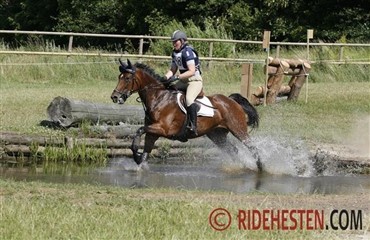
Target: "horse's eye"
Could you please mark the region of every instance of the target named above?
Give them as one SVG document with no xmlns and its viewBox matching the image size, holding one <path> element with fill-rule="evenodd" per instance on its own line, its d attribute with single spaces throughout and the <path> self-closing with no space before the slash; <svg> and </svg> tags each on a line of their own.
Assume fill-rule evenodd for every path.
<svg viewBox="0 0 370 240">
<path fill-rule="evenodd" d="M 131 78 L 128 76 L 126 76 L 125 79 L 126 82 L 129 82 Z"/>
</svg>

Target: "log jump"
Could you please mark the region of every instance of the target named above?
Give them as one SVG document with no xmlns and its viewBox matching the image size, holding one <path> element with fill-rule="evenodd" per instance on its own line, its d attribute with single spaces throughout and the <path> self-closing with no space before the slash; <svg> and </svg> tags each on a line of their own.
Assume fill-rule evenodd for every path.
<svg viewBox="0 0 370 240">
<path fill-rule="evenodd" d="M 52 100 L 47 109 L 47 113 L 50 120 L 55 124 L 62 127 L 70 127 L 76 125 L 85 121 L 89 121 L 94 124 L 106 123 L 115 124 L 121 122 L 129 124 L 143 124 L 144 114 L 142 106 L 126 105 L 108 104 L 96 103 L 85 101 L 66 98 L 58 96 Z"/>
<path fill-rule="evenodd" d="M 267 63 L 264 68 L 264 71 L 268 71 L 267 90 L 265 86 L 259 86 L 250 96 L 250 100 L 253 105 L 259 105 L 263 103 L 263 99 L 266 92 L 266 104 L 272 104 L 276 102 L 277 97 L 287 97 L 287 101 L 296 101 L 304 84 L 311 69 L 311 65 L 307 61 L 303 60 L 281 59 L 269 57 Z M 291 76 L 290 80 L 288 85 L 283 85 L 284 76 Z"/>
</svg>

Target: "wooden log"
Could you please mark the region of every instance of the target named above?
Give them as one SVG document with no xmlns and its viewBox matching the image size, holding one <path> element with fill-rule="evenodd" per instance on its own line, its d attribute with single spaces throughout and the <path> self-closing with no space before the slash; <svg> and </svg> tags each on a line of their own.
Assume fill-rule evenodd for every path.
<svg viewBox="0 0 370 240">
<path fill-rule="evenodd" d="M 281 86 L 278 94 L 279 97 L 284 96 L 288 96 L 290 92 L 291 89 L 290 86 L 286 85 L 282 85 L 284 86 Z M 261 86 L 259 87 L 257 87 L 256 91 L 251 95 L 254 96 L 257 98 L 263 98 L 264 96 L 265 87 Z"/>
<path fill-rule="evenodd" d="M 141 125 L 125 124 L 122 124 L 118 125 L 100 125 L 90 126 L 86 129 L 90 132 L 94 133 L 94 137 L 97 138 L 132 138 Z M 81 132 L 83 131 L 79 128 L 75 128 L 72 127 L 68 129 L 75 132 Z"/>
<path fill-rule="evenodd" d="M 270 66 L 278 67 L 279 66 L 284 62 L 284 66 L 286 64 L 288 64 L 288 67 L 293 69 L 298 68 L 311 68 L 310 64 L 307 61 L 299 59 L 281 59 L 277 58 L 269 57 L 267 61 L 267 64 Z"/>
<path fill-rule="evenodd" d="M 296 76 L 295 75 L 293 82 L 291 79 L 291 90 L 290 92 L 287 100 L 290 101 L 295 101 L 297 100 L 300 93 L 301 89 L 304 84 L 307 77 L 307 75 L 309 71 L 309 69 L 301 69 L 300 74 Z"/>
<path fill-rule="evenodd" d="M 31 150 L 29 146 L 23 145 L 15 145 L 6 145 L 2 150 L 3 152 L 2 159 L 16 158 L 27 158 L 34 154 L 39 154 L 44 152 L 46 148 L 42 146 L 38 147 L 37 151 Z M 192 154 L 201 156 L 204 155 L 205 150 L 203 146 L 198 147 L 184 148 L 180 148 L 172 147 L 168 149 L 168 156 L 175 156 L 179 157 L 179 156 Z M 111 147 L 113 148 L 107 148 L 107 157 L 116 157 L 123 156 L 132 157 L 132 151 L 128 147 L 122 148 L 117 148 Z M 152 152 L 153 156 L 159 157 L 163 156 L 163 150 L 159 147 L 155 147 Z M 207 148 L 207 155 L 219 154 L 218 150 L 214 145 Z M 57 149 L 63 149 L 60 147 L 54 147 Z"/>
<path fill-rule="evenodd" d="M 281 86 L 280 91 L 279 89 L 278 97 L 287 96 L 288 96 L 291 90 L 291 87 L 287 85 L 283 85 L 285 86 Z"/>
<path fill-rule="evenodd" d="M 297 68 L 293 69 L 289 68 L 282 74 L 286 75 L 290 75 L 290 76 L 294 75 L 298 75 L 301 69 L 299 68 Z M 277 73 L 277 67 L 271 66 L 269 66 L 268 69 L 269 73 L 267 74 L 272 75 L 276 75 Z"/>
<path fill-rule="evenodd" d="M 77 138 L 67 137 L 63 138 L 51 139 L 45 137 L 35 136 L 24 136 L 23 134 L 13 133 L 2 133 L 0 136 L 1 147 L 6 148 L 10 151 L 18 146 L 24 152 L 30 152 L 29 148 L 34 145 L 34 146 L 39 148 L 47 146 L 58 147 L 66 147 L 71 149 L 78 145 L 83 145 L 89 147 L 123 148 L 127 148 L 131 146 L 132 142 L 132 138 L 116 139 L 118 138 L 102 138 Z M 162 138 L 156 141 L 155 148 L 167 145 L 171 148 L 191 148 L 200 146 L 206 148 L 214 145 L 208 138 L 204 137 L 192 139 L 187 142 L 174 141 Z M 143 134 L 140 148 L 143 147 L 144 141 L 144 136 Z"/>
<path fill-rule="evenodd" d="M 30 145 L 34 144 L 41 145 L 47 145 L 47 144 L 59 146 L 64 144 L 64 139 L 60 137 L 56 137 L 50 138 L 52 137 L 34 136 L 30 136 L 22 134 L 10 132 L 2 132 L 0 135 L 0 142 L 3 144 L 17 144 Z"/>
<path fill-rule="evenodd" d="M 283 66 L 278 66 L 277 69 L 276 75 L 274 75 L 269 78 L 268 91 L 266 97 L 266 102 L 267 104 L 271 104 L 275 103 L 275 101 L 281 87 L 284 76 L 285 67 Z"/>
<path fill-rule="evenodd" d="M 117 123 L 122 122 L 134 124 L 142 124 L 144 117 L 144 112 L 141 106 L 126 105 L 110 104 L 104 104 L 72 99 L 65 98 L 60 96 L 53 99 L 49 105 L 47 109 L 48 116 L 50 120 L 58 124 L 63 127 L 69 127 L 80 123 L 85 120 L 87 120 L 93 123 L 100 123 L 104 122 Z"/>
</svg>

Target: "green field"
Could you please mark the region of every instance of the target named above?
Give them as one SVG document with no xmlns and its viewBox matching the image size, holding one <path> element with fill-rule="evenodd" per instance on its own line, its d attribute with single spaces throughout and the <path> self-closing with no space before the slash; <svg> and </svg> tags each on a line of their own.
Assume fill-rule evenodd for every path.
<svg viewBox="0 0 370 240">
<path fill-rule="evenodd" d="M 1 101 L 0 131 L 17 131 L 26 133 L 49 134 L 56 134 L 56 132 L 37 126 L 41 121 L 47 119 L 46 109 L 53 98 L 59 96 L 101 103 L 111 103 L 110 95 L 117 82 L 118 66 L 114 59 L 78 57 L 73 58 L 59 57 L 48 57 L 14 56 L 0 55 L 0 61 L 6 65 L 0 65 Z M 281 103 L 265 107 L 259 105 L 257 109 L 261 116 L 261 126 L 254 134 L 276 134 L 291 135 L 312 141 L 320 141 L 334 143 L 339 143 L 348 136 L 356 122 L 370 115 L 370 87 L 369 66 L 363 65 L 317 65 L 312 66 L 308 87 L 304 85 L 298 101 L 294 103 L 283 101 Z M 203 68 L 205 83 L 204 89 L 206 94 L 222 93 L 226 95 L 240 91 L 241 68 L 240 64 L 228 64 L 215 62 L 209 68 L 205 62 Z M 264 84 L 265 77 L 260 64 L 255 64 L 254 69 L 253 89 Z M 168 62 L 145 62 L 159 74 L 165 73 Z M 137 96 L 133 94 L 127 104 L 138 104 L 135 100 Z M 307 90 L 308 103 L 304 103 Z M 289 80 L 288 75 L 285 79 L 285 85 Z"/>
<path fill-rule="evenodd" d="M 4 239 L 172 239 L 342 239 L 366 239 L 369 228 L 369 207 L 368 203 L 369 193 L 356 195 L 356 206 L 351 195 L 322 195 L 288 194 L 284 195 L 255 193 L 243 194 L 191 191 L 172 189 L 127 189 L 115 187 L 89 185 L 85 184 L 51 184 L 35 182 L 16 182 L 8 180 L 0 180 L 0 236 Z M 324 220 L 325 224 L 329 224 L 328 216 L 332 209 L 361 209 L 365 214 L 362 219 L 362 230 L 355 231 L 347 230 L 334 230 L 308 229 L 284 230 L 271 229 L 247 230 L 239 229 L 237 217 L 238 210 L 289 209 L 305 209 L 324 210 L 325 216 Z M 220 207 L 228 210 L 232 215 L 230 228 L 224 231 L 216 231 L 211 228 L 208 218 L 213 210 Z M 287 226 L 294 226 L 293 221 L 287 221 Z M 309 220 L 303 220 L 304 227 Z M 220 221 L 226 221 L 220 217 Z"/>
</svg>

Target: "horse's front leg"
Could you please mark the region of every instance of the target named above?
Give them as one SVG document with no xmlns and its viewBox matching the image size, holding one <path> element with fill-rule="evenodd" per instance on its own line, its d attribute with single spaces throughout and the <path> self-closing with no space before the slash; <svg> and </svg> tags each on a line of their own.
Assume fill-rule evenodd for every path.
<svg viewBox="0 0 370 240">
<path fill-rule="evenodd" d="M 138 151 L 141 140 L 141 136 L 145 133 L 144 127 L 140 127 L 136 132 L 136 133 L 133 139 L 132 144 L 130 148 L 132 150 L 133 154 L 134 161 L 139 165 L 142 161 L 142 153 L 139 153 Z"/>
<path fill-rule="evenodd" d="M 159 136 L 148 133 L 146 133 L 144 146 L 144 150 L 142 154 L 140 159 L 140 163 L 136 162 L 139 164 L 139 167 L 146 167 L 147 162 L 149 155 L 154 147 L 154 145 L 156 141 L 159 137 Z"/>
<path fill-rule="evenodd" d="M 134 155 L 134 159 L 137 164 L 141 166 L 146 164 L 148 158 L 153 148 L 156 141 L 162 134 L 163 137 L 164 131 L 162 127 L 161 126 L 163 125 L 156 123 L 158 124 L 152 124 L 138 129 L 132 143 L 131 150 L 133 151 Z M 144 146 L 144 150 L 142 154 L 138 152 L 141 136 L 141 135 L 145 133 L 146 133 L 145 138 Z"/>
</svg>

